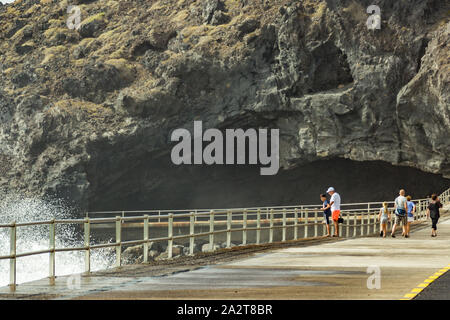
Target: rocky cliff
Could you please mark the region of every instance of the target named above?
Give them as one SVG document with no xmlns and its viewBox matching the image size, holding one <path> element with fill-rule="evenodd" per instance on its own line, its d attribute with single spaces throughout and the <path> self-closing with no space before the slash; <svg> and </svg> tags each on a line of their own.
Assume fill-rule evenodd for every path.
<svg viewBox="0 0 450 320">
<path fill-rule="evenodd" d="M 272 196 L 271 203 L 299 200 L 298 193 L 319 192 L 332 183 L 354 195 L 364 189 L 370 193 L 389 192 L 408 184 L 425 192 L 448 186 L 450 174 L 449 2 L 444 0 L 325 0 L 321 1 L 253 0 L 72 0 L 18 0 L 12 4 L 0 5 L 0 185 L 4 191 L 66 198 L 82 208 L 110 208 L 198 206 L 262 204 Z M 263 180 L 252 167 L 174 166 L 170 160 L 170 133 L 176 128 L 191 128 L 194 120 L 201 120 L 206 128 L 280 128 L 280 174 Z M 372 4 L 381 7 L 381 29 L 368 30 L 366 8 Z M 79 28 L 69 29 L 68 5 L 77 5 L 82 16 Z M 407 168 L 393 169 L 392 165 L 415 168 L 430 174 Z M 359 166 L 360 161 L 381 161 Z"/>
</svg>

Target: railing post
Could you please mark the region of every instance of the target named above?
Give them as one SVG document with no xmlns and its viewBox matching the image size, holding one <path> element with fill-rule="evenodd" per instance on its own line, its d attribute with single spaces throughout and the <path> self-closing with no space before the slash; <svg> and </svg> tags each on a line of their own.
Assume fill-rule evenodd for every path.
<svg viewBox="0 0 450 320">
<path fill-rule="evenodd" d="M 426 219 L 426 201 L 422 201 L 421 206 L 421 217 L 422 219 Z"/>
<path fill-rule="evenodd" d="M 269 237 L 269 243 L 272 243 L 273 241 L 273 232 L 274 220 L 273 222 L 274 216 L 273 209 L 270 209 L 270 220 Z"/>
<path fill-rule="evenodd" d="M 49 277 L 50 285 L 54 285 L 55 281 L 55 220 L 53 219 L 49 226 L 49 251 L 50 249 L 49 258 Z"/>
<path fill-rule="evenodd" d="M 209 217 L 210 226 L 209 243 L 209 247 L 210 251 L 213 251 L 214 247 L 214 210 L 211 210 L 210 213 L 210 219 Z"/>
<path fill-rule="evenodd" d="M 16 289 L 16 223 L 15 221 L 11 224 L 10 235 L 10 277 L 9 286 L 11 291 L 15 291 Z"/>
<path fill-rule="evenodd" d="M 416 205 L 416 212 L 414 216 L 414 220 L 420 220 L 421 218 L 421 200 L 419 200 Z"/>
<path fill-rule="evenodd" d="M 189 250 L 189 254 L 192 255 L 194 254 L 195 239 L 194 235 L 195 231 L 195 214 L 196 213 L 192 212 L 190 214 L 190 241 Z"/>
<path fill-rule="evenodd" d="M 297 240 L 298 238 L 298 212 L 297 208 L 294 208 L 294 240 Z"/>
<path fill-rule="evenodd" d="M 364 236 L 364 224 L 365 226 L 364 219 L 364 212 L 361 212 L 361 236 Z"/>
<path fill-rule="evenodd" d="M 227 210 L 227 236 L 226 247 L 229 248 L 231 247 L 231 235 L 232 217 L 232 212 L 229 210 Z"/>
<path fill-rule="evenodd" d="M 89 273 L 90 271 L 90 222 L 89 218 L 86 218 L 84 224 L 84 245 L 86 249 L 85 250 L 85 273 Z"/>
<path fill-rule="evenodd" d="M 304 238 L 308 238 L 308 213 L 307 211 L 303 211 L 304 223 Z"/>
<path fill-rule="evenodd" d="M 167 247 L 168 254 L 168 258 L 171 259 L 173 255 L 173 214 L 171 213 L 169 213 L 168 218 L 168 249 Z"/>
<path fill-rule="evenodd" d="M 372 234 L 375 234 L 376 230 L 376 223 L 377 219 L 375 215 L 375 212 L 372 212 L 372 215 L 370 219 L 371 219 L 372 223 Z"/>
<path fill-rule="evenodd" d="M 356 237 L 357 233 L 357 227 L 356 229 L 357 223 L 357 215 L 356 212 L 353 216 L 353 237 Z"/>
<path fill-rule="evenodd" d="M 121 251 L 122 247 L 121 240 L 121 226 L 122 220 L 120 216 L 117 216 L 116 219 L 116 262 L 115 266 L 118 267 L 122 266 L 121 265 Z"/>
<path fill-rule="evenodd" d="M 375 220 L 377 220 L 376 217 L 376 212 L 373 212 L 372 215 L 372 225 L 373 229 L 372 233 L 375 234 L 376 232 L 377 221 Z"/>
<path fill-rule="evenodd" d="M 247 209 L 244 209 L 243 212 L 243 229 L 242 240 L 242 244 L 245 245 L 247 244 Z"/>
<path fill-rule="evenodd" d="M 314 211 L 314 237 L 317 237 L 318 235 L 318 212 L 316 211 Z"/>
<path fill-rule="evenodd" d="M 427 201 L 422 201 L 422 219 L 426 220 L 426 215 L 427 205 Z"/>
<path fill-rule="evenodd" d="M 419 219 L 423 219 L 426 216 L 425 211 L 425 201 L 421 200 L 419 202 L 419 210 L 420 214 Z"/>
<path fill-rule="evenodd" d="M 283 209 L 282 218 L 282 226 L 283 224 L 282 233 L 282 242 L 285 242 L 286 240 L 286 209 Z"/>
<path fill-rule="evenodd" d="M 349 217 L 349 213 L 345 213 L 345 217 L 346 217 L 345 221 L 346 225 L 346 238 L 349 238 L 350 232 Z"/>
<path fill-rule="evenodd" d="M 256 240 L 256 244 L 260 244 L 261 227 L 261 212 L 259 208 L 257 210 L 257 223 Z"/>
<path fill-rule="evenodd" d="M 148 261 L 148 251 L 149 241 L 148 243 L 149 237 L 149 217 L 146 213 L 146 215 L 144 215 L 144 231 L 143 229 L 144 241 L 145 241 L 143 245 L 143 263 L 147 263 Z"/>
<path fill-rule="evenodd" d="M 367 224 L 365 212 L 362 213 L 362 217 L 363 225 L 364 225 L 362 235 L 365 236 L 366 234 L 367 228 Z"/>
<path fill-rule="evenodd" d="M 421 216 L 421 200 L 419 200 L 416 205 L 415 221 L 416 220 L 420 220 Z"/>
</svg>

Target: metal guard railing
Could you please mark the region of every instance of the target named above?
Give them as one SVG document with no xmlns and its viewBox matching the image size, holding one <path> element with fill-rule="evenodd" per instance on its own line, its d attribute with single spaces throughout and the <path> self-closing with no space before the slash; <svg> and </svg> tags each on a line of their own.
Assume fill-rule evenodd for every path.
<svg viewBox="0 0 450 320">
<path fill-rule="evenodd" d="M 0 228 L 10 228 L 10 255 L 0 256 L 0 260 L 5 259 L 10 259 L 10 277 L 9 286 L 13 292 L 16 288 L 16 262 L 17 258 L 41 254 L 49 254 L 49 276 L 50 284 L 54 284 L 55 276 L 55 252 L 80 251 L 85 251 L 85 273 L 91 272 L 91 250 L 110 247 L 116 247 L 116 258 L 115 267 L 120 267 L 122 263 L 122 246 L 143 245 L 143 263 L 148 263 L 148 244 L 153 241 L 167 241 L 167 251 L 169 260 L 173 257 L 173 250 L 174 240 L 189 239 L 189 254 L 194 255 L 195 238 L 209 236 L 209 250 L 214 252 L 214 236 L 226 232 L 226 247 L 231 248 L 231 232 L 242 232 L 242 245 L 247 245 L 247 231 L 256 231 L 256 245 L 261 244 L 261 230 L 269 230 L 269 238 L 267 243 L 274 243 L 274 230 L 282 229 L 281 243 L 287 241 L 286 237 L 287 229 L 294 228 L 294 235 L 292 240 L 299 240 L 298 228 L 303 226 L 303 238 L 317 238 L 319 225 L 325 226 L 319 219 L 320 210 L 311 208 L 318 205 L 299 206 L 251 208 L 219 209 L 204 211 L 199 209 L 185 214 L 178 210 L 161 215 L 161 211 L 156 215 L 128 216 L 118 216 L 111 218 L 94 218 L 54 220 L 4 224 L 0 224 Z M 379 204 L 383 202 L 372 202 L 368 203 L 344 204 L 340 207 L 362 206 L 367 206 L 367 210 L 357 209 L 344 209 L 340 211 L 344 221 L 339 229 L 339 236 L 342 237 L 345 229 L 345 237 L 356 237 L 358 226 L 360 236 L 370 235 L 376 233 L 377 217 L 380 207 L 373 208 L 374 204 Z M 49 225 L 49 249 L 22 253 L 16 253 L 17 228 L 22 226 Z M 84 231 L 84 246 L 79 247 L 61 248 L 55 248 L 55 229 L 57 224 L 82 224 Z M 112 243 L 91 244 L 91 225 L 115 222 L 116 241 Z M 143 240 L 122 241 L 122 224 L 134 221 L 140 221 L 143 225 Z M 160 221 L 167 218 L 167 237 L 149 238 L 150 220 Z M 174 218 L 182 218 L 189 219 L 189 234 L 173 235 Z M 426 220 L 426 210 L 429 202 L 428 198 L 413 200 L 416 204 L 415 220 Z M 201 217 L 209 218 L 205 222 L 209 222 L 209 232 L 194 233 L 196 224 L 202 223 Z M 442 203 L 446 204 L 450 202 L 450 187 L 439 196 Z M 235 217 L 243 217 L 239 221 L 243 228 L 231 228 Z M 220 230 L 215 230 L 215 226 L 219 223 L 226 223 L 226 229 Z M 309 226 L 314 226 L 313 235 L 309 235 Z M 248 224 L 257 224 L 249 228 Z M 262 223 L 270 225 L 264 227 Z M 248 220 L 253 216 L 253 220 Z"/>
</svg>

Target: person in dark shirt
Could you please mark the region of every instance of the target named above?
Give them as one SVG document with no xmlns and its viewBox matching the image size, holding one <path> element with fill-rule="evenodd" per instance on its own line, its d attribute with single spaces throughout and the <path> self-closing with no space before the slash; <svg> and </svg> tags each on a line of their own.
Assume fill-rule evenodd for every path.
<svg viewBox="0 0 450 320">
<path fill-rule="evenodd" d="M 440 217 L 439 209 L 442 208 L 442 204 L 441 204 L 439 199 L 435 193 L 431 197 L 431 201 L 427 209 L 427 218 L 431 218 L 432 224 L 432 230 L 431 237 L 436 237 L 437 235 L 436 230 L 437 232 L 437 224 Z"/>
<path fill-rule="evenodd" d="M 331 236 L 330 235 L 330 222 L 331 210 L 330 208 L 331 206 L 325 194 L 321 194 L 320 197 L 320 198 L 323 203 L 323 205 L 321 209 L 323 211 L 324 219 L 325 224 L 326 222 L 327 233 L 327 237 Z"/>
</svg>

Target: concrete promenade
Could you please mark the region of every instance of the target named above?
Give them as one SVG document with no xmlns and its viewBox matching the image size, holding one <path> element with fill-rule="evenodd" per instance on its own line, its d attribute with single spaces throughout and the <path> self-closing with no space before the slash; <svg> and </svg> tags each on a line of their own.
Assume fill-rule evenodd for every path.
<svg viewBox="0 0 450 320">
<path fill-rule="evenodd" d="M 436 272 L 450 266 L 450 218 L 447 213 L 438 224 L 438 238 L 430 237 L 431 224 L 429 220 L 416 226 L 409 239 L 401 238 L 399 229 L 396 238 L 365 237 L 324 242 L 318 245 L 283 248 L 255 254 L 246 258 L 220 264 L 207 266 L 193 270 L 160 277 L 139 276 L 123 273 L 118 276 L 83 276 L 79 287 L 67 289 L 67 277 L 57 277 L 55 286 L 48 286 L 48 279 L 41 280 L 19 285 L 16 293 L 10 296 L 8 288 L 0 288 L 0 298 L 20 298 L 31 299 L 35 298 L 78 299 L 314 299 L 403 299 L 407 293 L 412 299 L 411 290 L 417 293 L 422 289 L 415 289 Z M 368 267 L 378 267 L 380 271 L 381 289 L 368 289 L 367 284 L 368 279 L 373 273 L 367 274 Z"/>
</svg>

